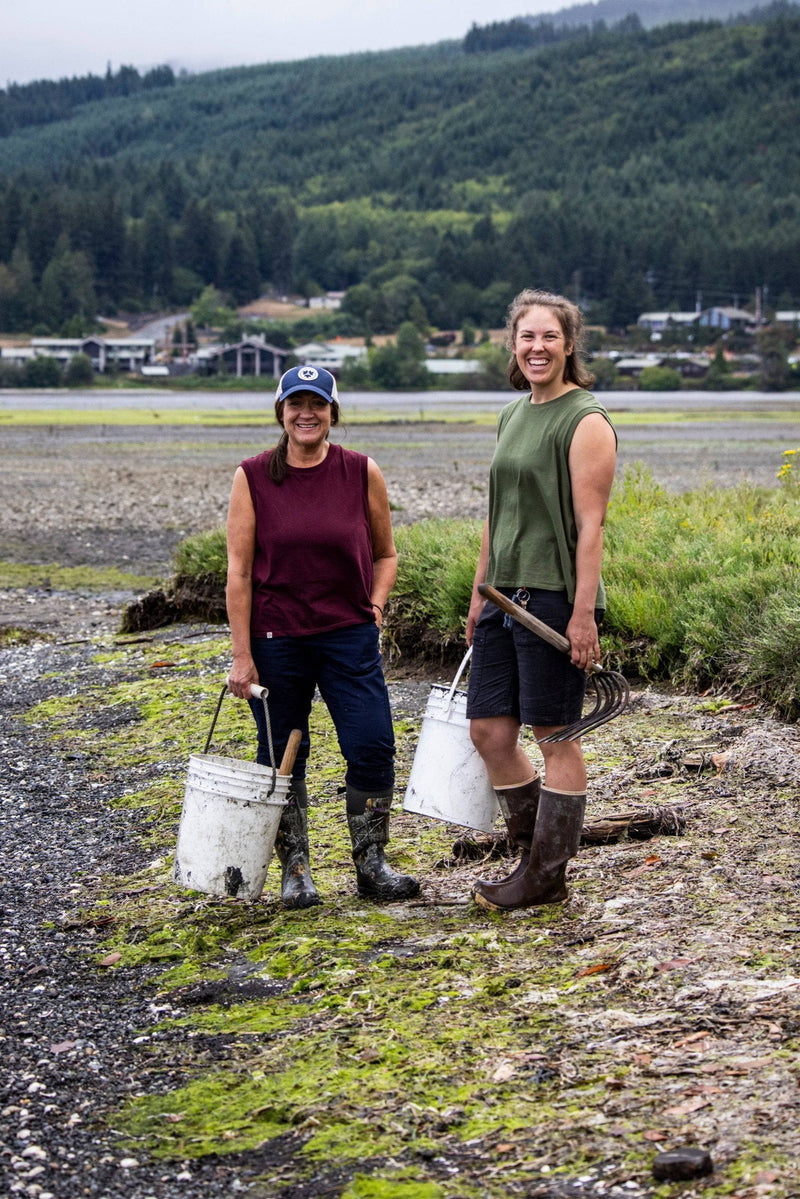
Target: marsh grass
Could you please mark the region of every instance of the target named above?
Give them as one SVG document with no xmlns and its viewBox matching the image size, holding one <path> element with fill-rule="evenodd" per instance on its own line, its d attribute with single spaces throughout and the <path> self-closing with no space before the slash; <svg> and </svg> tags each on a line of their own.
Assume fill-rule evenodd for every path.
<svg viewBox="0 0 800 1199">
<path fill-rule="evenodd" d="M 708 488 L 671 496 L 642 471 L 629 471 L 613 496 L 609 513 L 604 573 L 610 594 L 606 620 L 607 647 L 616 664 L 628 673 L 694 687 L 751 690 L 786 718 L 796 719 L 800 711 L 800 683 L 797 666 L 800 643 L 800 496 L 795 488 L 762 489 L 746 484 L 727 490 Z"/>
<path fill-rule="evenodd" d="M 749 694 L 770 704 L 776 714 L 792 720 L 800 716 L 800 490 L 792 481 L 770 490 L 745 483 L 730 489 L 704 488 L 678 495 L 667 492 L 642 469 L 630 469 L 614 489 L 608 515 L 604 569 L 609 598 L 602 638 L 606 664 L 637 678 L 697 688 Z M 438 519 L 397 527 L 398 577 L 384 616 L 384 651 L 390 663 L 430 660 L 453 661 L 463 652 L 465 624 L 481 536 L 481 522 Z M 219 529 L 189 538 L 178 547 L 176 561 L 179 579 L 224 585 L 226 567 L 225 532 Z"/>
</svg>

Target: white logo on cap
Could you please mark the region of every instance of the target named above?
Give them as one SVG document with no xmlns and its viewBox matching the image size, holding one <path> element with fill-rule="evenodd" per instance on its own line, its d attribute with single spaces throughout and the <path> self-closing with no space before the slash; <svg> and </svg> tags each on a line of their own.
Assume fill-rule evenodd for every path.
<svg viewBox="0 0 800 1199">
<path fill-rule="evenodd" d="M 303 366 L 298 371 L 298 378 L 299 378 L 305 381 L 311 381 L 318 378 L 319 372 L 312 366 Z"/>
</svg>

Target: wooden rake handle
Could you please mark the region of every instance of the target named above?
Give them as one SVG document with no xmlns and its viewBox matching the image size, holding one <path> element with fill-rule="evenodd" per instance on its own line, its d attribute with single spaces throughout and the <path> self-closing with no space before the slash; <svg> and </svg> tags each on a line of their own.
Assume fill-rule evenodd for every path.
<svg viewBox="0 0 800 1199">
<path fill-rule="evenodd" d="M 294 729 L 290 734 L 278 772 L 278 776 L 290 776 L 291 774 L 302 737 L 302 731 L 298 729 Z"/>
<path fill-rule="evenodd" d="M 569 653 L 571 648 L 568 640 L 545 623 L 508 598 L 489 584 L 478 584 L 478 593 L 490 601 L 525 627 L 537 634 L 561 652 Z"/>
</svg>

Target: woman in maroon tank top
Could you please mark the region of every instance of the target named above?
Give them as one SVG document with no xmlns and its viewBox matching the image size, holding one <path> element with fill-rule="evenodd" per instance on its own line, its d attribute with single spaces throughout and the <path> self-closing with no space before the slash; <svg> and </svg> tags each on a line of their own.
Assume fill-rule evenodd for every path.
<svg viewBox="0 0 800 1199">
<path fill-rule="evenodd" d="M 410 898 L 420 890 L 415 878 L 394 872 L 384 857 L 394 779 L 394 735 L 378 640 L 383 607 L 395 580 L 397 560 L 385 481 L 373 459 L 330 443 L 329 434 L 340 413 L 334 377 L 324 369 L 305 364 L 285 372 L 276 390 L 275 413 L 284 433 L 275 448 L 244 461 L 235 473 L 229 508 L 227 604 L 234 656 L 227 683 L 232 694 L 249 700 L 251 683 L 268 687 L 273 750 L 279 762 L 292 728 L 300 728 L 303 735 L 275 845 L 282 868 L 281 898 L 285 907 L 304 908 L 321 902 L 310 872 L 306 772 L 309 749 L 308 719 L 317 687 L 330 712 L 347 766 L 345 777 L 346 808 L 359 894 L 383 903 Z M 262 704 L 250 701 L 258 731 L 258 762 L 271 765 L 269 737 Z"/>
</svg>

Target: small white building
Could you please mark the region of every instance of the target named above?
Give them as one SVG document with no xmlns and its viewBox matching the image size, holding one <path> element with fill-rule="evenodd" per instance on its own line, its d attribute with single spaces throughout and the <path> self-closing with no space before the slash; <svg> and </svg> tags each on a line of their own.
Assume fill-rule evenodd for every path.
<svg viewBox="0 0 800 1199">
<path fill-rule="evenodd" d="M 659 340 L 663 332 L 671 328 L 685 328 L 696 322 L 699 314 L 695 312 L 649 312 L 640 314 L 637 320 L 637 326 L 650 331 L 653 340 Z"/>
<path fill-rule="evenodd" d="M 642 355 L 616 358 L 615 365 L 618 374 L 634 377 L 638 377 L 644 369 L 659 366 L 663 363 L 663 355 Z"/>
<path fill-rule="evenodd" d="M 478 373 L 481 369 L 481 363 L 478 359 L 435 358 L 425 359 L 424 364 L 429 373 L 440 376 L 471 375 Z"/>
<path fill-rule="evenodd" d="M 46 337 L 32 338 L 30 343 L 35 355 L 53 357 L 64 366 L 77 354 L 84 354 L 91 360 L 93 368 L 99 373 L 104 373 L 112 364 L 122 371 L 137 372 L 143 365 L 151 363 L 155 355 L 155 338 L 115 338 L 90 336 L 85 338 L 54 338 Z"/>
<path fill-rule="evenodd" d="M 339 342 L 312 342 L 296 347 L 292 352 L 298 363 L 311 365 L 324 368 L 336 375 L 347 362 L 365 361 L 367 357 L 367 350 L 365 346 L 355 346 Z"/>
<path fill-rule="evenodd" d="M 26 363 L 37 356 L 36 352 L 29 346 L 17 346 L 13 347 L 4 347 L 0 348 L 0 361 L 19 367 L 24 367 Z"/>
<path fill-rule="evenodd" d="M 310 297 L 308 301 L 308 306 L 310 309 L 323 310 L 338 310 L 340 307 L 345 294 L 343 291 L 330 291 L 323 295 Z"/>
<path fill-rule="evenodd" d="M 775 314 L 775 319 L 777 323 L 783 324 L 796 325 L 800 326 L 800 311 L 796 310 L 777 310 Z"/>
</svg>

